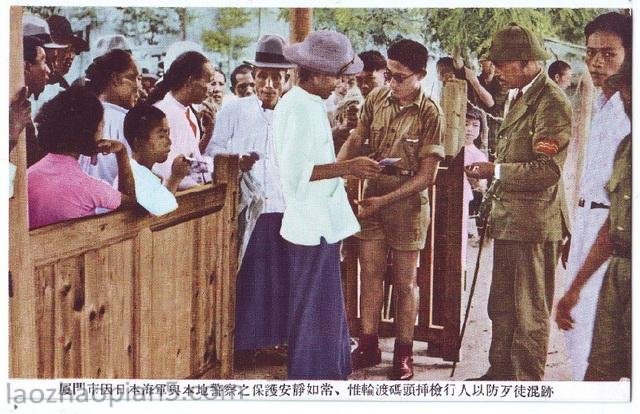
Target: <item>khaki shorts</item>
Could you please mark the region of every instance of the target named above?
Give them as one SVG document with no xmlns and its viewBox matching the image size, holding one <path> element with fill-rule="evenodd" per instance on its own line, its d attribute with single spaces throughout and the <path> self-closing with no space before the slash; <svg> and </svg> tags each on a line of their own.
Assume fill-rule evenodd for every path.
<svg viewBox="0 0 640 414">
<path fill-rule="evenodd" d="M 610 377 L 620 378 L 624 377 L 631 378 L 631 260 L 613 256 L 610 261 L 608 268 L 605 274 L 599 296 L 595 319 L 594 330 L 591 349 L 588 361 L 590 366 L 598 371 Z"/>
<path fill-rule="evenodd" d="M 427 192 L 425 191 L 400 200 L 388 205 L 371 217 L 364 219 L 360 219 L 361 231 L 354 236 L 362 240 L 385 240 L 388 246 L 398 251 L 413 251 L 423 249 L 426 242 L 427 232 L 430 221 L 430 207 Z M 368 183 L 365 187 L 364 198 L 387 194 L 397 187 L 404 177 L 385 177 L 384 182 Z"/>
</svg>

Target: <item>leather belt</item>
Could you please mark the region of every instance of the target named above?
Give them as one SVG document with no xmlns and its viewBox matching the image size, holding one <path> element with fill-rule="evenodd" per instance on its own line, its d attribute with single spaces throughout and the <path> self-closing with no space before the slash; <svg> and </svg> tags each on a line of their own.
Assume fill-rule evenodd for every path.
<svg viewBox="0 0 640 414">
<path fill-rule="evenodd" d="M 613 246 L 613 250 L 612 255 L 616 257 L 626 258 L 627 259 L 631 259 L 631 252 L 630 248 L 614 244 Z"/>
<path fill-rule="evenodd" d="M 610 206 L 602 203 L 594 202 L 592 201 L 590 204 L 590 209 L 610 209 Z M 584 207 L 585 205 L 585 200 L 582 198 L 580 198 L 578 204 L 579 207 Z"/>
<path fill-rule="evenodd" d="M 407 176 L 411 177 L 415 176 L 415 172 L 411 170 L 407 170 L 391 165 L 386 165 L 382 170 L 382 174 L 388 175 L 399 176 Z"/>
</svg>

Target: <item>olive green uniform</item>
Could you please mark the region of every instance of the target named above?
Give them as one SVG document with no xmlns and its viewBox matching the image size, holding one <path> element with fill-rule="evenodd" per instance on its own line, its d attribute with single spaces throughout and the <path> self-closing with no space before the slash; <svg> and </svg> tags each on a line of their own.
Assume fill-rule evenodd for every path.
<svg viewBox="0 0 640 414">
<path fill-rule="evenodd" d="M 422 90 L 413 102 L 402 107 L 392 95 L 389 87 L 382 87 L 374 90 L 367 97 L 363 105 L 358 126 L 353 133 L 360 146 L 360 154 L 369 156 L 378 160 L 386 158 L 401 158 L 394 166 L 396 170 L 407 175 L 383 175 L 378 178 L 366 180 L 364 188 L 364 198 L 379 196 L 392 192 L 411 179 L 411 174 L 417 173 L 422 159 L 428 156 L 435 156 L 440 159 L 444 158 L 444 149 L 442 142 L 443 115 L 439 106 L 424 94 Z M 384 240 L 393 249 L 410 251 L 424 249 L 429 221 L 429 198 L 426 190 L 387 205 L 371 217 L 360 220 L 362 231 L 356 235 L 359 239 L 374 240 Z"/>
<path fill-rule="evenodd" d="M 613 253 L 603 280 L 597 307 L 592 344 L 589 360 L 589 369 L 594 369 L 610 378 L 631 377 L 631 216 L 632 172 L 631 168 L 632 154 L 631 135 L 627 135 L 619 145 L 614 161 L 613 173 L 608 183 L 607 188 L 611 206 L 609 213 L 609 238 L 613 245 Z"/>
<path fill-rule="evenodd" d="M 494 263 L 488 310 L 492 323 L 492 340 L 489 355 L 491 366 L 488 375 L 494 379 L 511 380 L 543 380 L 550 327 L 549 317 L 553 301 L 555 269 L 561 241 L 568 231 L 565 219 L 563 187 L 560 182 L 566 151 L 571 135 L 571 107 L 565 95 L 542 71 L 522 96 L 512 104 L 498 132 L 495 163 L 499 166 L 499 178 L 491 185 L 492 205 L 489 222 L 489 235 L 494 238 Z"/>
</svg>

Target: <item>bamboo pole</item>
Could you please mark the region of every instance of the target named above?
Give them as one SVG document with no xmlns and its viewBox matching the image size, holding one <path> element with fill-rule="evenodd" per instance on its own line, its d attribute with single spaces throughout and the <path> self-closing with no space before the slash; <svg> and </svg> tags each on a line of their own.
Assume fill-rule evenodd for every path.
<svg viewBox="0 0 640 414">
<path fill-rule="evenodd" d="M 35 284 L 29 249 L 28 212 L 27 195 L 26 166 L 26 143 L 24 130 L 20 136 L 16 145 L 9 155 L 9 159 L 17 168 L 14 184 L 14 196 L 9 201 L 9 275 L 10 279 L 9 292 L 9 319 L 10 327 L 9 350 L 9 376 L 18 378 L 37 377 L 37 361 L 36 352 L 38 348 L 36 337 L 35 304 Z M 22 45 L 22 7 L 13 5 L 10 9 L 10 72 L 9 93 L 12 97 L 24 84 Z"/>
</svg>

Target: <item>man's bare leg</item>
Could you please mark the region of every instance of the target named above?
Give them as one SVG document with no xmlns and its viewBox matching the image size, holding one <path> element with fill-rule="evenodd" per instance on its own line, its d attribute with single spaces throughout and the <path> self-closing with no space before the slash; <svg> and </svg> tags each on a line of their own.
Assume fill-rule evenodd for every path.
<svg viewBox="0 0 640 414">
<path fill-rule="evenodd" d="M 361 271 L 361 299 L 360 303 L 362 326 L 362 334 L 373 334 L 377 335 L 384 294 L 383 282 L 387 264 L 388 248 L 384 240 L 360 240 L 359 251 L 359 256 Z"/>
<path fill-rule="evenodd" d="M 396 337 L 394 348 L 393 366 L 388 378 L 395 380 L 410 380 L 413 376 L 413 365 L 412 352 L 414 327 L 418 309 L 419 297 L 416 267 L 419 251 L 402 251 L 394 250 L 394 280 L 393 284 L 396 297 L 395 325 Z"/>
<path fill-rule="evenodd" d="M 378 344 L 378 328 L 383 300 L 383 281 L 387 263 L 387 256 L 388 248 L 383 240 L 360 240 L 359 253 L 361 272 L 361 298 L 360 302 L 362 329 L 358 346 L 351 354 L 352 366 L 356 369 L 374 366 L 381 362 L 381 354 Z"/>
<path fill-rule="evenodd" d="M 417 283 L 417 273 L 416 266 L 419 255 L 419 251 L 402 251 L 394 250 L 394 280 L 393 285 L 396 297 L 395 328 L 397 340 L 403 343 L 412 343 L 413 339 L 415 322 L 417 315 L 419 300 L 419 293 Z"/>
</svg>

